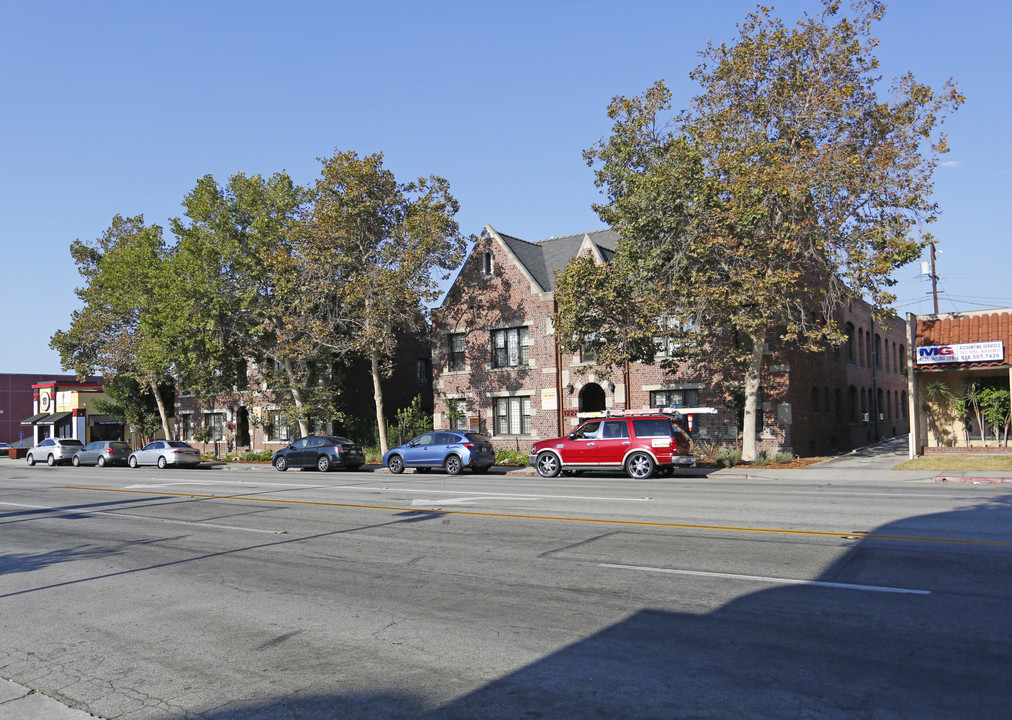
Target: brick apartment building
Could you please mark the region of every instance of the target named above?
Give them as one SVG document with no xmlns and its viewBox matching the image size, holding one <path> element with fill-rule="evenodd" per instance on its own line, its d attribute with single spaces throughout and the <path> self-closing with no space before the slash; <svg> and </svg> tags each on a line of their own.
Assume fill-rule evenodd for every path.
<svg viewBox="0 0 1012 720">
<path fill-rule="evenodd" d="M 248 385 L 240 391 L 204 397 L 187 392 L 185 388 L 177 388 L 174 412 L 173 438 L 185 441 L 202 451 L 221 455 L 243 450 L 272 451 L 282 448 L 300 437 L 298 426 L 289 423 L 261 381 L 256 365 L 252 361 L 247 364 Z M 382 380 L 385 416 L 389 424 L 398 411 L 409 406 L 419 396 L 423 411 L 432 412 L 431 351 L 426 334 L 400 334 L 398 338 L 398 348 L 389 376 Z M 339 405 L 350 420 L 331 418 L 310 418 L 310 434 L 352 434 L 356 441 L 366 442 L 353 428 L 367 427 L 370 432 L 375 425 L 375 407 L 372 378 L 367 363 L 358 361 L 338 372 L 339 382 L 321 378 L 321 382 L 339 398 Z M 200 440 L 202 430 L 207 430 L 207 441 Z"/>
<path fill-rule="evenodd" d="M 609 230 L 529 242 L 498 232 L 487 225 L 442 303 L 433 333 L 434 421 L 436 428 L 472 427 L 490 436 L 496 446 L 527 451 L 532 441 L 562 435 L 577 425 L 579 413 L 616 409 L 656 407 L 716 408 L 716 414 L 693 414 L 693 438 L 734 447 L 740 440 L 740 420 L 719 389 L 707 386 L 689 365 L 668 372 L 658 365 L 636 364 L 607 376 L 588 358 L 560 352 L 554 336 L 554 273 L 583 252 L 606 264 L 615 254 L 617 234 Z M 907 433 L 906 357 L 904 325 L 898 320 L 886 328 L 872 321 L 870 306 L 855 301 L 842 312 L 841 322 L 849 337 L 848 344 L 816 354 L 797 350 L 777 351 L 767 355 L 760 406 L 759 448 L 814 455 L 858 447 L 881 437 Z"/>
</svg>

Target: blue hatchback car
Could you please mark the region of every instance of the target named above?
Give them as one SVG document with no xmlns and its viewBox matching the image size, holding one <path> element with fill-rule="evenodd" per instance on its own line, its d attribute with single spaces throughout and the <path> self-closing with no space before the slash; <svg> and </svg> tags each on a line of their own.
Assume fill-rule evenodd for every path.
<svg viewBox="0 0 1012 720">
<path fill-rule="evenodd" d="M 415 468 L 421 472 L 426 472 L 434 468 L 441 468 L 451 475 L 458 475 L 466 466 L 476 473 L 486 473 L 495 463 L 495 452 L 489 439 L 477 433 L 452 430 L 441 430 L 428 432 L 411 440 L 407 443 L 391 449 L 383 456 L 383 463 L 392 473 L 399 474 L 406 468 Z"/>
</svg>

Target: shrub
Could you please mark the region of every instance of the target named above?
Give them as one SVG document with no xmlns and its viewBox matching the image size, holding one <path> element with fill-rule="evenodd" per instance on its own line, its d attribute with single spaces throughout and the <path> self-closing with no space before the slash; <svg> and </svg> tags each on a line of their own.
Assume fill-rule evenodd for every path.
<svg viewBox="0 0 1012 720">
<path fill-rule="evenodd" d="M 528 465 L 528 456 L 526 452 L 513 449 L 500 448 L 496 450 L 496 464 L 501 465 L 507 465 L 525 467 Z"/>
<path fill-rule="evenodd" d="M 713 457 L 713 458 L 716 463 L 725 467 L 732 467 L 741 462 L 741 458 L 742 454 L 741 450 L 721 448 Z"/>
</svg>

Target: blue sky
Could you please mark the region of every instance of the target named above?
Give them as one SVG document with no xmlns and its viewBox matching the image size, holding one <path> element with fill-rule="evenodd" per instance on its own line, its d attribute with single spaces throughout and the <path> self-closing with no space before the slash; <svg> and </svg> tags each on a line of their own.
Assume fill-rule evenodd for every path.
<svg viewBox="0 0 1012 720">
<path fill-rule="evenodd" d="M 222 182 L 235 172 L 268 174 L 285 169 L 302 185 L 316 180 L 320 158 L 339 150 L 385 153 L 385 163 L 402 182 L 433 173 L 447 178 L 462 207 L 458 216 L 463 232 L 478 234 L 485 224 L 528 241 L 602 228 L 590 205 L 601 198 L 581 154 L 610 130 L 605 108 L 612 96 L 638 94 L 663 77 L 673 90 L 675 108 L 685 107 L 697 89 L 688 78 L 708 40 L 727 41 L 755 3 L 732 0 L 708 2 L 391 2 L 61 2 L 0 0 L 0 134 L 4 146 L 0 186 L 0 303 L 7 321 L 0 346 L 0 372 L 58 373 L 61 362 L 47 344 L 54 331 L 68 326 L 80 279 L 69 254 L 70 242 L 100 237 L 115 214 L 136 215 L 167 227 L 169 218 L 181 215 L 181 198 L 208 172 Z M 892 4 L 876 29 L 883 75 L 888 79 L 908 71 L 935 87 L 954 76 L 968 101 L 945 125 L 952 149 L 936 174 L 936 197 L 944 212 L 936 226 L 942 312 L 1012 306 L 1006 221 L 1012 180 L 1009 123 L 1012 7 L 1006 2 L 903 1 Z M 897 271 L 900 312 L 931 313 L 930 286 L 915 264 Z M 777 14 L 791 21 L 821 4 L 795 0 L 776 4 Z"/>
</svg>

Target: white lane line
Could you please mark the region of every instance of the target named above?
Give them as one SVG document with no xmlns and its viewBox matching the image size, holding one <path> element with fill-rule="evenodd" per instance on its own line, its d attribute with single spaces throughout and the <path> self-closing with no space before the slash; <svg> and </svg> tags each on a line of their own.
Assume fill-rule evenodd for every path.
<svg viewBox="0 0 1012 720">
<path fill-rule="evenodd" d="M 597 496 L 551 495 L 536 493 L 503 493 L 474 491 L 474 499 L 496 499 L 500 498 L 536 500 L 541 499 L 599 500 L 616 502 L 620 501 L 631 502 L 649 502 L 653 499 L 648 497 L 640 498 Z M 433 489 L 421 489 L 401 487 L 391 487 L 373 488 L 361 486 L 340 486 L 332 489 L 341 489 L 345 488 L 392 493 L 399 492 L 415 494 L 456 494 L 472 492 L 467 490 Z"/>
<path fill-rule="evenodd" d="M 903 594 L 930 595 L 932 591 L 922 590 L 862 585 L 770 577 L 700 571 L 696 571 L 602 563 L 600 567 L 658 573 L 742 580 L 785 585 L 804 585 L 840 589 Z"/>
<path fill-rule="evenodd" d="M 499 493 L 495 492 L 442 489 L 415 488 L 400 486 L 334 485 L 282 483 L 272 483 L 253 481 L 179 481 L 155 484 L 136 484 L 127 486 L 123 489 L 152 489 L 176 487 L 190 485 L 204 486 L 227 485 L 237 485 L 253 489 L 260 486 L 305 489 L 362 491 L 387 493 L 459 495 L 474 492 L 474 499 L 488 499 L 507 498 L 527 500 L 550 499 L 606 501 L 613 502 L 649 502 L 653 499 L 649 497 L 632 498 L 627 497 L 566 495 L 553 495 L 537 493 Z"/>
<path fill-rule="evenodd" d="M 448 505 L 469 505 L 479 501 L 494 500 L 502 500 L 507 498 L 497 497 L 470 496 L 466 497 L 427 500 L 421 499 L 416 499 L 412 500 L 412 506 L 432 506 L 437 505 L 441 506 Z M 533 501 L 539 498 L 532 496 L 518 496 L 524 499 Z"/>
<path fill-rule="evenodd" d="M 92 515 L 125 519 L 132 519 L 144 521 L 172 524 L 193 525 L 204 528 L 235 530 L 254 533 L 271 534 L 282 534 L 283 531 L 267 530 L 217 524 L 195 521 L 188 521 L 135 515 L 116 512 L 94 511 L 74 510 L 58 507 L 0 502 L 0 506 L 5 506 L 44 510 L 71 515 Z"/>
<path fill-rule="evenodd" d="M 122 489 L 143 489 L 166 488 L 182 486 L 208 486 L 235 485 L 247 487 L 255 487 L 264 486 L 271 487 L 312 488 L 324 489 L 330 486 L 311 484 L 281 483 L 248 482 L 237 481 L 180 481 L 176 482 L 171 482 L 152 484 L 137 484 L 126 486 Z"/>
</svg>

